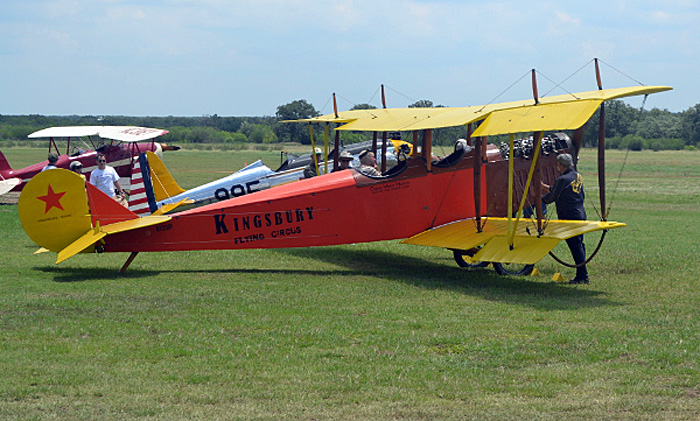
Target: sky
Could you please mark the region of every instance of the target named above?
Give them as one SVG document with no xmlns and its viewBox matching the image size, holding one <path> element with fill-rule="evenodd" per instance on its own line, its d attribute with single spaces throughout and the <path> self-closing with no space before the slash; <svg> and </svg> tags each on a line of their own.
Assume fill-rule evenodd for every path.
<svg viewBox="0 0 700 421">
<path fill-rule="evenodd" d="M 387 107 L 405 107 L 423 98 L 445 106 L 465 106 L 532 98 L 530 70 L 536 69 L 540 97 L 597 89 L 592 58 L 599 58 L 604 88 L 642 85 L 671 85 L 675 90 L 650 96 L 643 107 L 679 112 L 700 103 L 700 0 L 630 1 L 602 0 L 574 1 L 513 1 L 273 0 L 3 0 L 0 4 L 0 114 L 167 116 L 274 116 L 277 107 L 303 98 L 323 114 L 333 113 L 332 94 L 336 93 L 340 111 L 365 102 L 381 108 L 379 86 L 385 85 Z M 641 98 L 629 99 L 629 105 L 642 106 Z"/>
</svg>

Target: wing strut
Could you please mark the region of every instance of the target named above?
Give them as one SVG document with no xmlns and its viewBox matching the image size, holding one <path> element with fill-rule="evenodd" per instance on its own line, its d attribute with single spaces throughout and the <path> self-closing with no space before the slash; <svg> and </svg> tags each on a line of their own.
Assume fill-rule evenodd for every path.
<svg viewBox="0 0 700 421">
<path fill-rule="evenodd" d="M 482 215 L 481 208 L 481 179 L 482 159 L 482 155 L 481 151 L 482 147 L 482 138 L 478 136 L 475 140 L 474 167 L 474 198 L 477 232 L 481 233 L 483 229 L 481 215 Z"/>
<path fill-rule="evenodd" d="M 514 247 L 514 239 L 523 209 L 529 193 L 530 184 L 534 177 L 535 187 L 534 191 L 535 197 L 538 237 L 543 234 L 542 222 L 541 189 L 541 167 L 539 158 L 541 147 L 541 140 L 543 132 L 539 131 L 534 133 L 533 138 L 533 147 L 535 150 L 531 166 L 516 217 L 514 223 L 511 216 L 512 212 L 513 178 L 513 164 L 514 160 L 513 153 L 513 148 L 514 136 L 511 132 L 509 142 L 510 152 L 509 159 L 509 185 L 508 190 L 509 194 L 508 223 L 508 245 L 511 251 Z M 535 69 L 532 69 L 532 87 L 535 106 L 539 105 L 539 99 Z"/>
<path fill-rule="evenodd" d="M 381 173 L 382 173 L 386 172 L 387 166 L 386 161 L 387 149 L 388 133 L 383 131 L 382 136 L 381 158 L 381 169 L 380 167 Z"/>
<path fill-rule="evenodd" d="M 541 164 L 538 158 L 534 158 L 533 165 L 535 168 L 534 180 L 535 186 L 535 202 L 537 223 L 538 237 L 543 234 L 542 217 L 543 216 L 541 202 Z M 535 105 L 539 105 L 539 97 L 537 85 L 536 72 L 534 68 L 532 71 L 532 78 L 533 94 L 535 101 Z M 533 147 L 536 147 L 538 152 L 541 148 L 541 139 L 544 132 L 536 132 L 533 137 L 534 139 Z M 526 188 L 523 198 L 527 197 L 529 192 Z M 536 152 L 535 157 L 539 156 Z"/>
<path fill-rule="evenodd" d="M 536 75 L 536 71 L 533 67 L 532 72 L 532 83 L 534 102 L 535 100 L 535 105 L 539 105 L 539 100 L 537 84 Z"/>
<path fill-rule="evenodd" d="M 329 144 L 330 142 L 330 122 L 327 122 L 324 131 L 324 145 L 323 154 L 324 170 L 324 174 L 329 174 L 328 167 Z"/>
<path fill-rule="evenodd" d="M 313 128 L 311 123 L 309 123 L 308 126 L 309 131 L 310 135 L 311 147 L 312 148 L 311 155 L 312 160 L 314 163 L 317 176 L 319 173 L 319 164 L 316 158 L 315 149 L 315 142 L 313 134 Z"/>
<path fill-rule="evenodd" d="M 509 151 L 508 174 L 508 206 L 507 210 L 508 214 L 508 225 L 507 238 L 511 239 L 511 234 L 514 230 L 514 226 L 512 225 L 513 207 L 513 195 L 514 173 L 514 135 L 512 132 L 509 136 Z M 508 244 L 512 247 L 512 242 Z"/>
<path fill-rule="evenodd" d="M 513 249 L 514 239 L 515 234 L 528 194 L 530 186 L 539 158 L 541 147 L 540 145 L 541 141 L 542 132 L 535 132 L 533 142 L 535 153 L 534 151 L 533 159 L 529 173 L 526 182 L 523 195 L 517 212 L 515 221 L 513 223 L 513 228 L 508 238 L 508 244 L 511 250 Z"/>
<path fill-rule="evenodd" d="M 333 159 L 333 170 L 336 171 L 339 167 L 339 162 L 340 146 L 339 137 L 340 133 L 338 130 L 335 130 L 334 156 Z M 336 98 L 336 94 L 333 92 L 333 102 L 335 118 L 337 119 L 339 118 Z M 338 125 L 336 123 L 336 129 L 337 129 Z"/>
<path fill-rule="evenodd" d="M 606 222 L 607 218 L 606 202 L 605 179 L 605 105 L 603 101 L 600 106 L 598 141 L 598 173 L 599 191 L 601 211 L 601 219 Z M 603 90 L 602 85 L 598 59 L 594 58 L 595 66 L 596 78 L 599 90 Z"/>
</svg>

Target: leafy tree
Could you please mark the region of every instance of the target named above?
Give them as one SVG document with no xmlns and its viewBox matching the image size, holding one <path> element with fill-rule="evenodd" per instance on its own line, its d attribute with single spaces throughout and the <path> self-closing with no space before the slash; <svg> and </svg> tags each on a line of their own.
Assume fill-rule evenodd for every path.
<svg viewBox="0 0 700 421">
<path fill-rule="evenodd" d="M 372 109 L 376 109 L 378 108 L 370 104 L 364 103 L 362 104 L 357 104 L 353 106 L 350 110 L 363 110 Z"/>
<path fill-rule="evenodd" d="M 348 145 L 361 142 L 368 140 L 367 136 L 362 133 L 344 131 L 340 131 L 340 141 L 342 145 Z"/>
<path fill-rule="evenodd" d="M 261 124 L 252 124 L 246 121 L 241 125 L 240 133 L 244 134 L 250 142 L 257 143 L 272 143 L 277 142 L 277 137 L 270 126 L 265 125 Z"/>
<path fill-rule="evenodd" d="M 634 133 L 634 131 L 638 116 L 638 110 L 618 100 L 613 100 L 605 102 L 605 128 L 606 138 L 611 137 L 623 137 Z M 597 109 L 587 124 L 584 136 L 583 145 L 591 147 L 598 144 L 598 130 L 600 119 L 600 109 Z"/>
<path fill-rule="evenodd" d="M 305 100 L 301 99 L 277 107 L 276 116 L 279 121 L 305 119 L 319 116 L 320 114 L 313 106 Z M 297 123 L 279 123 L 274 128 L 275 134 L 283 141 L 292 141 L 309 144 L 310 140 L 307 129 L 304 125 Z"/>
<path fill-rule="evenodd" d="M 639 113 L 639 118 L 636 125 L 635 134 L 646 139 L 679 138 L 682 136 L 681 117 L 666 110 L 662 110 L 655 108 L 649 111 L 643 111 Z"/>
<path fill-rule="evenodd" d="M 414 103 L 409 105 L 408 107 L 411 108 L 430 108 L 434 107 L 434 105 L 432 101 L 428 100 L 419 100 Z"/>
<path fill-rule="evenodd" d="M 696 104 L 696 105 L 688 109 L 681 114 L 681 137 L 685 140 L 685 144 L 691 146 L 696 145 L 700 145 L 700 104 Z"/>
</svg>

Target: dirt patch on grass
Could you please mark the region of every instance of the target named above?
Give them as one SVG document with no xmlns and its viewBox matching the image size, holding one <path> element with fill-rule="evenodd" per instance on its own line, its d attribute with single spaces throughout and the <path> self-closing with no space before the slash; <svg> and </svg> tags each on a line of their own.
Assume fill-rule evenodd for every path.
<svg viewBox="0 0 700 421">
<path fill-rule="evenodd" d="M 9 192 L 3 195 L 0 195 L 0 205 L 17 205 L 20 193 L 21 192 Z"/>
</svg>

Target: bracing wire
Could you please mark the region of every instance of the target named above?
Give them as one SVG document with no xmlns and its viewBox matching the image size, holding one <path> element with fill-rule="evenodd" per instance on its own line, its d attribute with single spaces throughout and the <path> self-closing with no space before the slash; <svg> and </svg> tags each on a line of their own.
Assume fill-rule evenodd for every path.
<svg viewBox="0 0 700 421">
<path fill-rule="evenodd" d="M 332 99 L 332 95 L 330 96 L 329 96 L 326 102 L 322 108 L 321 109 L 321 114 L 323 114 L 325 109 L 327 108 L 329 104 Z"/>
<path fill-rule="evenodd" d="M 577 70 L 560 82 L 556 83 L 552 81 L 555 85 L 555 86 L 548 91 L 542 96 L 545 97 L 549 94 L 554 90 L 561 87 L 564 83 L 574 76 L 582 70 L 592 62 L 593 62 L 593 59 L 591 59 L 582 66 Z M 565 90 L 565 91 L 571 95 L 573 95 L 573 94 Z M 551 81 L 551 80 L 544 75 L 542 75 L 546 78 Z M 541 75 L 543 73 L 537 72 Z"/>
<path fill-rule="evenodd" d="M 522 76 L 499 94 L 481 108 L 479 111 L 482 111 L 484 108 L 493 103 L 500 97 L 517 84 L 524 78 L 531 74 L 530 70 Z"/>
<path fill-rule="evenodd" d="M 615 198 L 618 188 L 627 160 L 630 150 L 631 149 L 627 149 L 626 153 L 624 158 L 613 190 L 611 199 L 607 209 L 606 210 L 606 215 L 609 214 L 611 208 Z"/>
<path fill-rule="evenodd" d="M 617 72 L 633 81 L 641 86 L 646 86 L 643 83 L 630 76 L 611 65 L 607 63 L 600 59 L 598 61 L 606 65 Z"/>
<path fill-rule="evenodd" d="M 353 107 L 357 105 L 357 104 L 350 100 L 336 93 L 336 96 L 341 99 L 349 103 L 350 105 L 351 103 Z M 375 117 L 375 114 L 371 112 L 374 110 L 370 109 L 364 109 L 361 111 L 364 111 L 371 115 L 371 116 Z"/>
<path fill-rule="evenodd" d="M 418 101 L 414 99 L 409 97 L 398 91 L 386 85 L 385 84 L 385 88 L 386 88 L 397 94 L 414 103 Z"/>
<path fill-rule="evenodd" d="M 380 90 L 380 88 L 377 88 L 371 97 L 367 102 L 367 104 L 371 104 L 375 97 L 376 97 Z"/>
<path fill-rule="evenodd" d="M 548 94 L 553 90 L 557 88 L 559 88 L 563 90 L 569 95 L 576 99 L 580 99 L 578 97 L 571 92 L 567 90 L 561 86 L 564 82 L 557 83 L 542 73 L 538 71 L 536 72 L 550 82 L 555 85 L 552 89 L 550 89 L 545 95 L 541 96 L 544 97 Z M 569 78 L 573 76 L 572 74 Z"/>
</svg>

